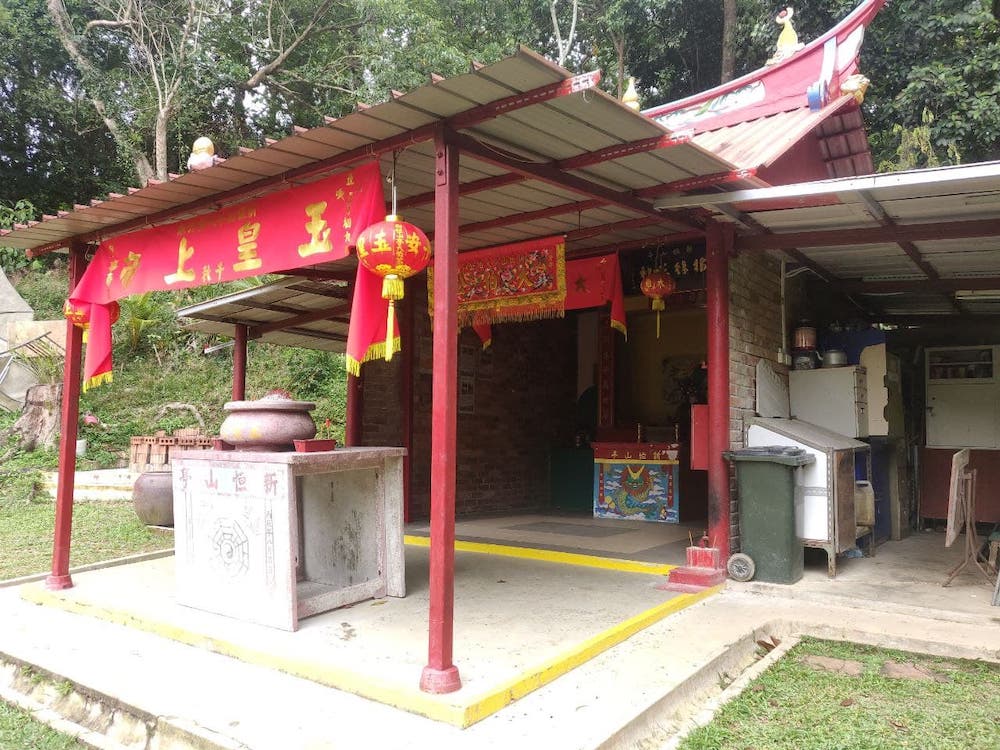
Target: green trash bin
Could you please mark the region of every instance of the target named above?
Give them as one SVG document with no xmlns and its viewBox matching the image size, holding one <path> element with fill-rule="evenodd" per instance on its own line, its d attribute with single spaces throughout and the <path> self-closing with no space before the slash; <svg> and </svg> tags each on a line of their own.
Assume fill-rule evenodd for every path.
<svg viewBox="0 0 1000 750">
<path fill-rule="evenodd" d="M 737 580 L 757 580 L 791 585 L 803 576 L 803 547 L 797 536 L 795 526 L 795 492 L 794 469 L 814 462 L 814 457 L 801 448 L 780 446 L 768 446 L 742 449 L 724 453 L 725 457 L 736 465 L 739 506 L 741 552 L 732 556 L 727 565 L 730 575 Z"/>
</svg>

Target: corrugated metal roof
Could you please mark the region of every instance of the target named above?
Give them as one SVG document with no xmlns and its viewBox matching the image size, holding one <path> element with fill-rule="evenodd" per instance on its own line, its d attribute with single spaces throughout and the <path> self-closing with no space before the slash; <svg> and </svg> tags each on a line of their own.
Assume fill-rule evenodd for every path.
<svg viewBox="0 0 1000 750">
<path fill-rule="evenodd" d="M 877 317 L 1000 313 L 994 300 L 968 299 L 954 293 L 964 288 L 1000 290 L 1000 162 L 982 164 L 886 174 L 743 191 L 666 199 L 658 202 L 668 208 L 701 209 L 712 212 L 716 220 L 739 223 L 737 245 L 747 251 L 766 250 L 805 259 L 829 278 L 836 279 L 862 299 L 868 298 Z"/>
<path fill-rule="evenodd" d="M 852 96 L 844 96 L 819 111 L 812 111 L 807 106 L 696 134 L 692 139 L 695 143 L 743 169 L 761 169 L 772 165 L 805 137 L 816 138 L 830 177 L 852 176 L 872 173 L 874 168 L 863 120 L 859 107 Z"/>
<path fill-rule="evenodd" d="M 186 329 L 232 338 L 235 324 L 247 326 L 255 340 L 272 344 L 344 352 L 348 332 L 351 297 L 351 285 L 347 282 L 288 277 L 247 290 L 222 296 L 207 302 L 189 306 L 177 311 L 178 316 L 187 320 Z M 336 265 L 347 272 L 357 264 L 347 258 Z M 328 313 L 321 319 L 313 319 L 321 313 Z M 330 269 L 334 264 L 324 267 Z"/>
<path fill-rule="evenodd" d="M 355 154 L 353 164 L 370 157 L 384 139 L 398 138 L 397 185 L 407 219 L 427 230 L 433 229 L 433 203 L 421 197 L 433 195 L 433 146 L 430 127 L 449 123 L 481 145 L 513 154 L 527 164 L 554 167 L 630 197 L 666 183 L 733 171 L 733 165 L 696 144 L 682 140 L 671 147 L 625 154 L 596 163 L 560 163 L 602 150 L 669 135 L 669 131 L 592 86 L 582 84 L 579 91 L 554 98 L 532 97 L 536 91 L 579 78 L 537 55 L 523 49 L 511 57 L 468 74 L 431 83 L 409 93 L 311 129 L 298 129 L 291 135 L 252 151 L 243 151 L 206 170 L 174 176 L 167 182 L 156 183 L 45 218 L 0 236 L 0 244 L 23 249 L 48 249 L 78 238 L 94 241 L 158 223 L 168 223 L 349 167 L 344 160 Z M 641 212 L 608 203 L 555 215 L 556 207 L 581 202 L 581 193 L 534 179 L 517 178 L 498 188 L 463 194 L 459 205 L 462 224 L 492 221 L 496 226 L 460 233 L 461 249 L 530 238 L 541 234 L 586 229 L 643 217 Z M 568 251 L 664 235 L 677 226 L 655 218 L 646 225 L 570 241 Z M 509 171 L 463 152 L 459 179 L 464 184 L 505 174 Z M 461 118 L 482 105 L 499 104 L 495 116 L 478 118 L 466 127 Z M 518 213 L 553 209 L 544 221 L 518 222 Z M 508 98 L 526 94 L 527 106 L 507 106 Z M 390 159 L 383 158 L 383 171 L 388 172 Z"/>
</svg>

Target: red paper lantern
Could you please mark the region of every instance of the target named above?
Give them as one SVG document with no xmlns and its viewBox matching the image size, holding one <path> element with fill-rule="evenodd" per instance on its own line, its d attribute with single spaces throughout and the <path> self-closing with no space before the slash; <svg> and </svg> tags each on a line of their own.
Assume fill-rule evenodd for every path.
<svg viewBox="0 0 1000 750">
<path fill-rule="evenodd" d="M 392 345 L 394 325 L 394 302 L 404 298 L 404 280 L 422 271 L 429 263 L 432 253 L 430 242 L 422 230 L 394 215 L 388 215 L 385 220 L 369 226 L 358 237 L 356 245 L 359 262 L 368 270 L 383 278 L 382 298 L 388 301 L 385 361 L 391 360 L 393 351 Z"/>
<path fill-rule="evenodd" d="M 87 341 L 90 322 L 90 304 L 77 304 L 71 300 L 67 300 L 64 304 L 63 309 L 63 314 L 72 324 L 82 329 L 84 342 Z M 119 319 L 120 311 L 120 307 L 117 302 L 113 301 L 107 304 L 110 318 L 110 323 L 113 324 Z"/>
<path fill-rule="evenodd" d="M 674 292 L 676 288 L 676 283 L 672 276 L 662 270 L 653 270 L 646 273 L 640 285 L 640 289 L 644 295 L 652 299 L 652 308 L 657 314 L 657 338 L 660 338 L 660 312 L 665 309 L 664 298 Z"/>
</svg>

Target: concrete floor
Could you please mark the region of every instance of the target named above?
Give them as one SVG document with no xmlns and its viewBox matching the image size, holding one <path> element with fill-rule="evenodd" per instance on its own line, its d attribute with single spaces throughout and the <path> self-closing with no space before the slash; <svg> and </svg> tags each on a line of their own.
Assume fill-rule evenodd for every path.
<svg viewBox="0 0 1000 750">
<path fill-rule="evenodd" d="M 346 747 L 512 747 L 604 748 L 659 747 L 729 680 L 754 661 L 755 639 L 809 634 L 1000 662 L 1000 608 L 990 606 L 992 590 L 979 573 L 964 572 L 947 588 L 940 587 L 949 568 L 962 558 L 961 546 L 945 550 L 942 534 L 927 532 L 880 546 L 874 558 L 842 560 L 837 579 L 828 580 L 822 558 L 808 565 L 805 579 L 793 586 L 729 583 L 725 591 L 670 615 L 639 622 L 634 633 L 603 650 L 587 648 L 600 634 L 619 633 L 621 624 L 677 600 L 654 587 L 663 577 L 477 552 L 457 552 L 455 661 L 466 684 L 460 693 L 430 701 L 429 718 L 385 705 L 426 698 L 415 689 L 426 645 L 426 548 L 407 546 L 409 597 L 380 604 L 368 602 L 305 620 L 299 633 L 282 633 L 179 607 L 169 602 L 170 558 L 78 575 L 67 597 L 88 614 L 65 611 L 32 588 L 0 588 L 0 698 L 59 708 L 58 690 L 17 690 L 17 664 L 29 664 L 77 687 L 75 693 L 113 697 L 114 710 L 137 716 L 156 729 L 160 750 L 183 748 L 323 749 Z M 606 556 L 628 548 L 637 554 L 677 542 L 677 527 L 626 523 L 628 533 L 579 517 L 531 516 L 460 523 L 459 535 L 492 542 L 519 532 L 559 540 L 556 547 Z M 543 685 L 464 730 L 445 722 L 464 706 L 481 704 L 513 684 L 529 687 Z M 326 685 L 346 673 L 380 692 L 381 704 Z M 548 671 L 572 652 L 580 655 L 555 676 Z"/>
<path fill-rule="evenodd" d="M 558 551 L 674 565 L 684 565 L 686 547 L 704 532 L 705 521 L 676 524 L 598 519 L 585 513 L 507 515 L 473 519 L 460 519 L 456 521 L 456 538 L 463 541 L 502 544 L 526 547 L 538 547 Z M 407 526 L 407 534 L 429 535 L 428 523 L 414 523 Z"/>
</svg>

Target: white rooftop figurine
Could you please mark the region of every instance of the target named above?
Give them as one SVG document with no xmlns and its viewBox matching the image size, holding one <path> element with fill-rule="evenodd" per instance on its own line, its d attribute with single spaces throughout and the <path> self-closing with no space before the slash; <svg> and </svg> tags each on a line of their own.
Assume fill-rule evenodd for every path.
<svg viewBox="0 0 1000 750">
<path fill-rule="evenodd" d="M 208 168 L 221 161 L 215 154 L 214 143 L 207 137 L 199 137 L 193 144 L 192 152 L 187 161 L 187 167 L 189 171 L 199 171 Z"/>
</svg>

